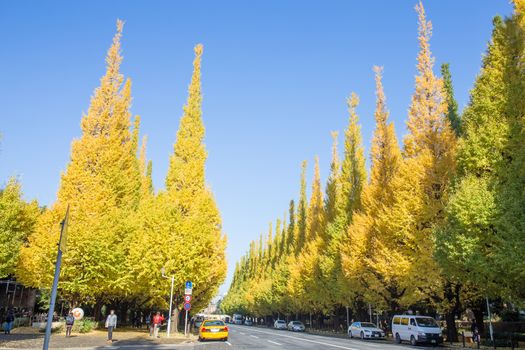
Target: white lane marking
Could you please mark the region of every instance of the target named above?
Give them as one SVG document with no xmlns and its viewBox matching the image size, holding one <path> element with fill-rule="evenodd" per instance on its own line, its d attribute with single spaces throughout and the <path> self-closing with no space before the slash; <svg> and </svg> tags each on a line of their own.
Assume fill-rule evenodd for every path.
<svg viewBox="0 0 525 350">
<path fill-rule="evenodd" d="M 260 337 L 253 335 L 249 335 L 254 338 L 258 338 Z"/>
<path fill-rule="evenodd" d="M 275 332 L 273 333 L 257 330 L 253 329 L 252 331 L 271 335 L 276 336 L 284 337 L 302 341 L 318 344 L 326 346 L 331 347 L 348 350 L 358 350 L 358 349 L 350 347 L 343 346 L 329 343 L 318 341 L 307 339 L 300 337 L 284 335 L 285 334 L 279 334 Z"/>
<path fill-rule="evenodd" d="M 280 345 L 279 346 L 283 344 L 279 343 L 278 343 L 271 340 L 267 340 L 268 342 L 276 345 Z"/>
<path fill-rule="evenodd" d="M 382 347 L 382 346 L 374 344 L 370 342 L 366 342 L 367 346 L 373 347 L 377 348 Z"/>
<path fill-rule="evenodd" d="M 247 333 L 241 332 L 240 333 L 241 335 L 245 335 Z"/>
<path fill-rule="evenodd" d="M 229 346 L 232 346 L 232 344 L 228 341 L 224 342 Z"/>
</svg>

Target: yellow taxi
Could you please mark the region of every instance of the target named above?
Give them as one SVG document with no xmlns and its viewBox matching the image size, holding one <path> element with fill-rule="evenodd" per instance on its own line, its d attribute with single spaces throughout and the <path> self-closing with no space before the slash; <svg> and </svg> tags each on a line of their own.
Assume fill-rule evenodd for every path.
<svg viewBox="0 0 525 350">
<path fill-rule="evenodd" d="M 199 329 L 199 341 L 210 340 L 221 340 L 228 341 L 228 328 L 223 321 L 219 320 L 204 320 L 201 325 Z"/>
</svg>

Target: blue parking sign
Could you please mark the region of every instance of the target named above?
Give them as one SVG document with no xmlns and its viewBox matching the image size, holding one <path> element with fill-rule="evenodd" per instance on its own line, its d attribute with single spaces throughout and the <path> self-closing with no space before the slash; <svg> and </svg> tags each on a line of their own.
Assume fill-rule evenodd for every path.
<svg viewBox="0 0 525 350">
<path fill-rule="evenodd" d="M 185 288 L 188 289 L 192 289 L 192 282 L 190 281 L 186 281 Z"/>
</svg>

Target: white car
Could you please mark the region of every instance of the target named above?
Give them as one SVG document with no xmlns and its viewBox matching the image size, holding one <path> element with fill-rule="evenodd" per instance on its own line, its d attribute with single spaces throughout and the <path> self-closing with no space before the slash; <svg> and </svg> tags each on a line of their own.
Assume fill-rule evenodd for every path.
<svg viewBox="0 0 525 350">
<path fill-rule="evenodd" d="M 276 320 L 274 323 L 274 328 L 277 329 L 286 330 L 287 328 L 286 322 L 283 320 Z"/>
<path fill-rule="evenodd" d="M 381 339 L 385 338 L 385 332 L 377 327 L 375 324 L 368 322 L 354 322 L 349 326 L 348 331 L 348 336 L 351 338 L 357 337 L 363 339 Z"/>
<path fill-rule="evenodd" d="M 303 323 L 299 321 L 292 321 L 288 323 L 288 330 L 291 331 L 303 332 L 305 331 L 305 327 Z"/>
<path fill-rule="evenodd" d="M 394 315 L 392 322 L 392 333 L 395 339 L 396 343 L 400 343 L 403 341 L 409 341 L 411 345 L 416 345 L 419 343 L 428 343 L 435 345 L 443 343 L 442 331 L 434 318 L 426 316 L 406 315 Z"/>
</svg>

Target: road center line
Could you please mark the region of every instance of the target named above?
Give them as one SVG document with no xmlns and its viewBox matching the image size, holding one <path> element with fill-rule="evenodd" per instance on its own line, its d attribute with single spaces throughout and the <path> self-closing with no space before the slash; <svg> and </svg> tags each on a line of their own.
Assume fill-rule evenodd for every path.
<svg viewBox="0 0 525 350">
<path fill-rule="evenodd" d="M 251 331 L 270 335 L 274 336 L 278 336 L 292 339 L 297 340 L 313 343 L 336 348 L 348 350 L 358 350 L 358 349 L 350 347 L 343 346 L 319 341 L 307 339 L 300 337 L 286 335 L 282 334 L 278 334 L 277 332 L 267 332 L 259 330 L 252 329 Z M 254 338 L 256 336 L 250 335 Z"/>
<path fill-rule="evenodd" d="M 228 346 L 232 346 L 233 345 L 229 342 L 227 341 L 225 342 Z"/>
<path fill-rule="evenodd" d="M 240 333 L 241 335 L 245 335 L 247 333 L 241 332 Z"/>
<path fill-rule="evenodd" d="M 258 338 L 260 337 L 253 335 L 249 335 L 254 338 Z"/>
<path fill-rule="evenodd" d="M 268 342 L 276 345 L 280 345 L 279 346 L 283 344 L 279 343 L 278 343 L 271 340 L 267 340 Z"/>
</svg>

